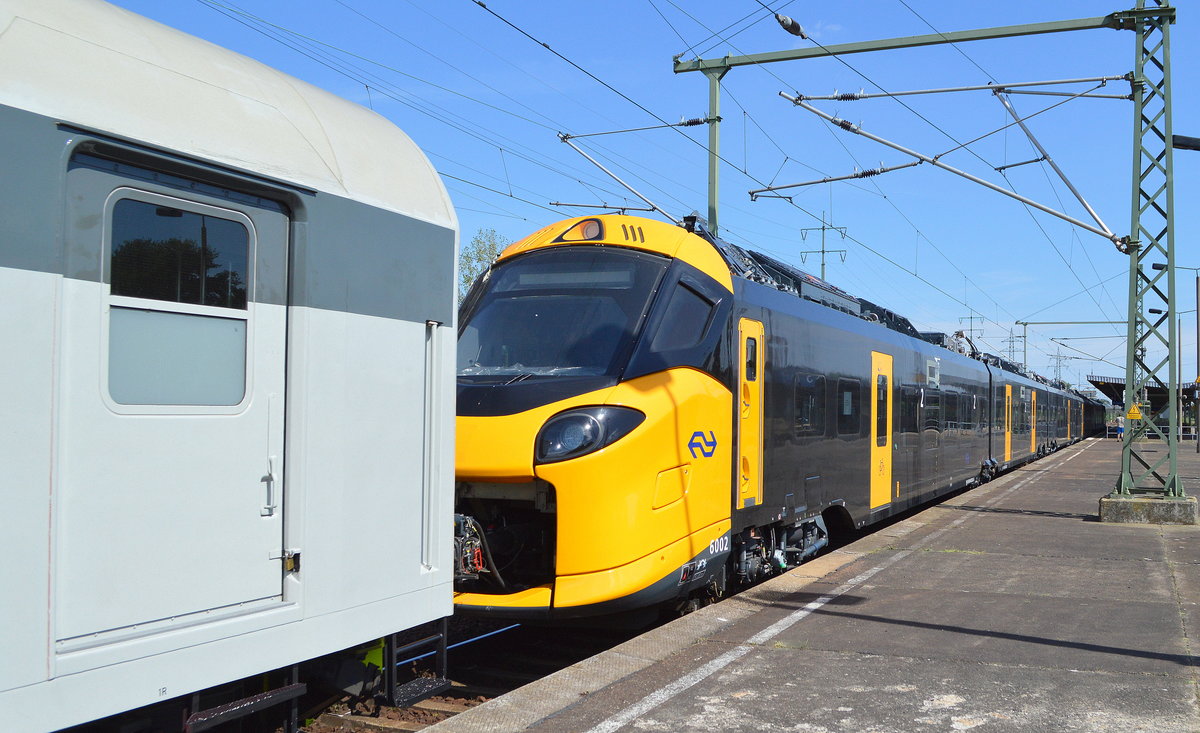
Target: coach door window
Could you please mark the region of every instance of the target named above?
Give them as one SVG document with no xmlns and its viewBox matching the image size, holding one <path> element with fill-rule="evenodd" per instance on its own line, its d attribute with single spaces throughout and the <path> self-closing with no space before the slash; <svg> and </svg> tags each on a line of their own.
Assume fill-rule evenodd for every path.
<svg viewBox="0 0 1200 733">
<path fill-rule="evenodd" d="M 116 198 L 110 209 L 108 273 L 110 284 L 108 389 L 112 401 L 125 405 L 237 405 L 245 399 L 249 293 L 252 245 L 250 221 L 236 212 L 140 192 L 137 198 Z"/>
<path fill-rule="evenodd" d="M 887 411 L 888 379 L 886 375 L 881 374 L 877 376 L 876 387 L 876 445 L 882 447 L 887 445 Z"/>
<path fill-rule="evenodd" d="M 754 338 L 746 338 L 745 343 L 745 380 L 752 382 L 757 380 L 757 340 Z"/>
</svg>

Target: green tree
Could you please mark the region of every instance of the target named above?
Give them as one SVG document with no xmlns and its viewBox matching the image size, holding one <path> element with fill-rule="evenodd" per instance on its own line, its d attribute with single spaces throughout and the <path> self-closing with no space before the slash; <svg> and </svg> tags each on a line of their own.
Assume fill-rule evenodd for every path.
<svg viewBox="0 0 1200 733">
<path fill-rule="evenodd" d="M 496 258 L 510 243 L 508 239 L 491 228 L 480 228 L 467 245 L 461 248 L 459 259 L 459 302 L 464 297 L 472 284 L 491 264 Z"/>
</svg>

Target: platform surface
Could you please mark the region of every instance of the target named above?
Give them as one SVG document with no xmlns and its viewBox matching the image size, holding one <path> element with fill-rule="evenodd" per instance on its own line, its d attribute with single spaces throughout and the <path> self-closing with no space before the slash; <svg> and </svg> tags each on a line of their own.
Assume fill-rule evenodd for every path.
<svg viewBox="0 0 1200 733">
<path fill-rule="evenodd" d="M 755 731 L 849 732 L 992 731 L 1200 731 L 1200 527 L 1099 523 L 1098 499 L 1112 488 L 1120 468 L 1120 443 L 1093 438 L 937 504 L 731 599 L 706 608 L 434 726 L 430 731 Z M 1200 456 L 1185 442 L 1178 467 L 1188 495 L 1200 495 Z"/>
</svg>

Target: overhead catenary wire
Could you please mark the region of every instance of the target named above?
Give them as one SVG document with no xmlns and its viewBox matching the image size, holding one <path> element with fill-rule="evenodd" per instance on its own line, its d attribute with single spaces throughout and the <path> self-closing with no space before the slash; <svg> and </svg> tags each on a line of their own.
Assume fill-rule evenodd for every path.
<svg viewBox="0 0 1200 733">
<path fill-rule="evenodd" d="M 964 146 L 964 144 L 960 143 L 958 139 L 956 139 L 952 136 L 948 136 L 950 135 L 940 127 L 939 128 L 936 124 L 932 124 L 932 122 L 927 119 L 925 119 L 923 115 L 916 113 L 916 110 L 912 110 L 914 114 L 917 114 L 918 118 L 925 120 L 929 124 L 933 127 L 934 127 L 943 134 L 951 139 L 955 141 L 954 142 L 960 146 Z M 971 154 L 975 156 L 980 159 L 979 160 L 984 162 L 985 163 L 989 163 L 985 161 L 984 161 L 982 157 L 981 158 L 976 152 L 969 150 L 971 149 L 966 149 L 971 152 L 973 153 Z M 865 76 L 866 75 L 861 72 L 856 71 L 858 70 L 853 70 L 855 71 L 860 74 L 858 76 L 862 76 L 870 81 L 870 78 Z M 722 162 L 725 162 L 729 166 L 734 169 L 737 169 L 737 167 L 731 164 L 726 161 L 722 160 Z M 919 278 L 919 280 L 923 280 L 926 284 L 933 284 L 928 281 L 925 281 L 924 278 Z M 941 291 L 944 295 L 949 295 L 940 288 L 934 288 Z M 842 64 L 847 64 L 845 65 L 850 66 L 843 60 L 839 58 L 838 60 L 842 62 Z M 899 266 L 898 263 L 895 263 L 894 260 L 890 260 L 889 258 L 885 258 L 887 259 L 894 264 Z M 797 205 L 791 200 L 787 203 L 791 203 L 793 205 Z M 812 216 L 812 212 L 804 210 L 811 216 Z M 979 291 L 982 292 L 982 288 L 978 288 L 977 284 L 976 283 L 976 288 L 981 290 Z M 949 297 L 953 300 L 957 300 L 959 299 L 954 299 L 952 295 Z M 900 103 L 907 108 L 906 104 L 905 104 L 901 102 Z M 870 83 L 875 84 L 877 87 L 878 85 L 873 82 Z M 817 46 L 820 46 L 820 43 L 817 43 Z M 767 8 L 768 12 L 771 8 Z M 995 302 L 995 298 L 991 300 Z M 960 301 L 960 305 L 966 305 L 961 303 Z M 762 4 L 761 0 L 760 1 L 760 5 L 762 5 Z M 768 7 L 764 4 L 763 7 Z M 944 257 L 944 253 L 942 253 L 943 258 Z M 798 205 L 797 207 L 798 209 L 800 207 Z M 852 70 L 854 69 L 851 65 Z M 803 210 L 803 208 L 800 208 L 801 209 Z M 970 278 L 967 279 L 970 280 Z"/>
<path fill-rule="evenodd" d="M 1032 206 L 1096 233 L 1112 240 L 1117 240 L 1115 236 L 1066 178 L 1057 165 L 1050 163 L 1066 184 L 1097 222 L 1100 228 L 1091 227 L 1071 217 L 1067 217 L 1044 206 L 1020 196 L 1009 193 L 982 180 L 965 174 L 952 167 L 941 164 L 940 166 L 988 187 L 1016 198 L 1027 207 Z M 864 132 L 859 128 L 848 124 L 844 121 L 832 116 L 828 116 L 801 101 L 816 98 L 798 94 L 794 97 L 781 93 L 783 97 L 790 100 L 794 103 L 818 114 L 828 121 L 842 128 L 862 135 L 888 146 L 905 152 L 918 158 L 918 162 L 928 162 L 938 165 L 939 159 L 957 148 L 932 156 L 925 156 Z M 1018 124 L 1026 133 L 1037 149 L 1043 153 L 1043 158 L 1048 158 L 1048 154 L 1041 147 L 1024 124 L 1026 120 L 1066 103 L 1068 99 L 1034 113 L 1025 117 L 1020 117 L 1009 104 L 1004 105 L 1006 109 L 1012 116 L 1014 121 L 964 144 L 967 145 Z M 1040 223 L 1035 220 L 1035 224 L 1043 231 L 1045 236 L 1074 277 L 1082 284 L 1082 280 L 1071 265 L 1070 261 L 1064 256 L 1056 243 L 1045 232 Z M 750 192 L 752 199 L 766 191 L 776 191 L 799 186 L 812 185 L 826 181 L 813 181 L 797 184 L 792 184 L 781 186 L 774 186 Z M 864 171 L 847 177 L 854 178 L 870 176 L 885 172 L 910 167 L 916 163 Z M 974 90 L 991 90 L 995 92 L 1004 90 L 1002 86 L 992 86 L 971 87 Z M 1054 83 L 1075 83 L 1081 80 L 1072 79 Z M 1072 95 L 1072 99 L 1082 96 L 1087 92 L 1080 92 Z M 1097 307 L 1103 309 L 1099 302 L 1091 296 L 1096 303 Z M 1096 81 L 1105 77 L 1088 79 L 1087 81 Z M 1058 205 L 1062 206 L 1061 198 Z"/>
<path fill-rule="evenodd" d="M 512 141 L 496 142 L 471 129 L 465 121 L 459 122 L 446 116 L 454 114 L 444 110 L 434 112 L 404 97 L 391 89 L 389 83 L 365 70 L 343 62 L 329 54 L 330 50 L 342 51 L 335 46 L 312 40 L 319 48 L 303 48 L 300 43 L 309 43 L 308 37 L 264 20 L 233 5 L 215 0 L 197 0 L 202 4 L 259 33 L 301 54 L 342 75 L 367 85 L 387 97 L 423 114 L 433 117 L 461 132 L 502 150 L 504 144 L 513 145 Z M 577 179 L 578 175 L 571 175 L 547 165 L 538 154 L 516 152 L 510 148 L 510 152 L 535 165 L 545 168 L 551 172 Z M 384 64 L 364 59 L 377 66 L 413 78 Z M 359 75 L 365 75 L 374 81 L 373 86 Z M 465 95 L 459 95 L 471 101 L 480 101 Z M 515 200 L 527 201 L 514 196 Z M 502 195 L 502 191 L 493 191 Z"/>
<path fill-rule="evenodd" d="M 1008 196 L 1051 215 L 1065 220 L 1079 227 L 1119 243 L 1120 238 L 1110 232 L 1105 231 L 1043 205 L 972 174 L 940 161 L 940 156 L 930 156 L 908 148 L 868 132 L 861 127 L 822 111 L 796 97 L 780 92 L 780 96 L 790 101 L 794 104 L 823 118 L 838 127 L 876 142 L 965 178 L 1004 195 Z"/>
<path fill-rule="evenodd" d="M 948 44 L 976 68 L 983 72 L 985 76 L 991 78 L 992 75 L 986 70 L 961 48 L 957 42 Z M 945 37 L 943 33 L 919 13 L 904 0 L 898 0 L 899 3 L 915 16 L 922 21 L 925 25 L 936 33 Z M 1098 281 L 1097 285 L 1101 286 L 1117 276 L 1103 280 L 1099 280 L 1100 276 L 1090 253 L 1086 253 L 1085 257 Z M 1013 90 L 1013 93 L 1036 94 L 1059 94 L 1055 92 L 1047 92 L 1035 90 Z M 1107 288 L 1101 287 L 1101 290 L 1116 307 L 1116 304 Z M 1061 199 L 1058 195 L 1057 188 L 1051 185 L 1051 189 L 1058 200 L 1061 208 L 1063 205 Z M 1083 292 L 1087 292 L 1099 309 L 1100 303 L 1092 296 L 1089 288 L 1085 287 Z M 1073 241 L 1078 241 L 1078 233 L 1076 229 L 1070 229 Z M 1044 237 L 1054 246 L 1053 242 L 1046 231 L 1039 226 Z M 997 168 L 997 172 L 1001 172 L 1005 168 L 1010 168 L 1014 166 L 1007 166 L 1005 167 Z M 1110 98 L 1110 95 L 1093 95 L 1097 97 Z M 1043 173 L 1049 182 L 1049 176 L 1045 173 L 1043 165 Z M 1116 97 L 1111 98 L 1129 98 L 1128 96 Z M 1132 80 L 1127 74 L 1124 78 Z M 1053 306 L 1049 306 L 1041 310 L 1045 310 Z M 1076 280 L 1081 280 L 1077 274 Z M 1069 269 L 1073 269 L 1068 262 Z M 1102 313 L 1105 309 L 1101 308 Z M 1031 218 L 1034 218 L 1030 212 Z"/>
<path fill-rule="evenodd" d="M 523 196 L 519 190 L 518 182 L 521 180 L 517 170 L 513 169 L 510 175 L 502 175 L 500 185 L 495 187 L 497 192 L 487 190 L 494 187 L 485 184 L 479 187 L 471 186 L 477 190 L 500 196 L 506 196 L 510 198 L 514 201 L 520 202 L 523 206 L 534 203 L 529 196 Z M 510 162 L 508 158 L 510 152 L 513 152 L 513 160 L 521 156 L 517 152 L 515 147 L 506 142 L 497 142 L 489 131 L 485 136 L 487 144 L 493 145 L 499 151 L 503 151 L 502 155 L 501 164 L 506 165 Z M 594 180 L 595 176 L 589 175 L 585 176 L 573 175 L 564 171 L 562 166 L 550 166 L 556 170 L 551 171 L 558 175 L 564 175 L 568 176 L 573 180 L 586 187 L 590 186 L 589 180 Z M 632 161 L 631 166 L 638 170 L 637 175 L 644 175 L 644 165 L 641 165 L 640 161 Z M 517 198 L 504 194 L 500 189 L 506 188 L 507 184 L 511 184 L 514 190 L 509 193 L 515 194 Z M 755 119 L 753 115 L 748 115 L 748 119 L 750 123 L 756 125 L 761 131 L 763 128 L 758 119 Z M 476 124 L 469 128 L 477 134 L 486 131 L 480 126 Z M 371 94 L 376 94 L 376 85 L 373 83 L 369 84 Z M 388 99 L 395 100 L 396 92 L 392 92 L 391 94 L 385 95 Z M 766 222 L 766 219 L 756 214 L 754 215 L 755 221 L 761 219 Z M 540 116 L 535 115 L 530 118 L 536 121 L 541 118 Z M 465 186 L 469 184 L 455 182 L 455 185 L 460 185 Z M 528 125 L 530 123 L 521 119 L 520 123 Z M 540 156 L 542 160 L 546 160 L 544 156 L 534 155 L 535 159 Z M 464 178 L 474 178 L 469 173 Z M 801 211 L 805 211 L 805 207 L 798 207 Z M 889 204 L 895 206 L 894 202 L 889 201 Z M 432 114 L 440 114 L 436 111 L 432 111 Z M 752 171 L 754 167 L 746 166 Z M 552 209 L 541 208 L 551 212 Z M 785 166 L 788 161 L 785 155 Z M 427 110 L 424 114 L 431 114 Z M 603 155 L 610 155 L 604 151 Z M 886 198 L 883 193 L 878 194 Z M 725 164 L 729 164 L 729 161 L 724 161 Z M 612 201 L 612 198 L 607 198 L 608 201 Z M 357 75 L 355 71 L 350 73 Z M 811 215 L 813 212 L 805 212 Z M 605 188 L 611 190 L 610 186 Z M 748 175 L 747 178 L 754 178 Z M 947 258 L 947 261 L 954 263 Z M 701 144 L 695 141 L 695 144 Z M 469 95 L 469 87 L 467 90 Z M 480 141 L 485 143 L 485 140 Z M 339 3 L 344 5 L 346 3 Z"/>
<path fill-rule="evenodd" d="M 393 90 L 388 82 L 369 72 L 341 61 L 330 54 L 330 50 L 343 51 L 335 46 L 312 40 L 319 48 L 304 48 L 301 43 L 309 43 L 308 37 L 262 19 L 231 4 L 214 0 L 197 0 L 202 4 L 251 29 L 342 75 L 361 83 L 390 99 L 400 103 L 418 112 L 432 117 L 471 137 L 500 149 L 506 144 L 513 145 L 512 141 L 498 142 L 490 139 L 470 128 L 466 122 L 459 122 L 447 116 L 453 114 L 446 110 L 432 111 Z M 545 163 L 542 157 L 533 153 L 522 153 L 509 148 L 510 152 L 533 164 L 556 174 L 578 179 L 577 175 L 568 174 Z M 384 64 L 363 59 L 381 68 L 398 73 L 409 78 L 414 78 Z M 459 95 L 470 101 L 479 102 L 475 98 L 465 95 Z M 519 197 L 511 197 L 526 203 L 533 203 Z M 501 195 L 507 195 L 500 191 L 492 191 Z M 488 187 L 480 185 L 483 189 L 492 190 Z M 346 52 L 349 56 L 361 57 Z"/>
<path fill-rule="evenodd" d="M 667 124 L 665 120 L 632 99 L 609 84 L 569 59 L 562 54 L 552 48 L 546 43 L 541 41 L 493 11 L 479 0 L 473 0 L 475 3 L 530 40 L 543 46 L 553 54 L 620 96 L 656 119 L 663 124 Z M 792 201 L 788 201 L 792 206 L 802 211 L 815 219 L 819 219 L 817 215 Z M 722 156 L 718 156 L 719 160 L 731 168 L 737 170 L 736 166 Z M 687 138 L 699 146 L 704 147 L 702 143 Z M 747 176 L 754 180 L 756 179 L 752 176 Z M 945 292 L 939 288 L 939 292 Z M 877 250 L 870 250 L 877 253 Z M 976 285 L 976 289 L 981 289 Z"/>
<path fill-rule="evenodd" d="M 547 130 L 555 130 L 554 125 L 550 122 L 540 122 L 516 113 L 509 109 L 495 105 L 463 93 L 455 89 L 434 83 L 428 80 L 345 49 L 319 40 L 284 27 L 248 12 L 230 3 L 219 0 L 196 0 L 202 4 L 206 5 L 230 17 L 234 14 L 272 28 L 289 36 L 360 61 L 374 65 L 398 75 L 434 88 L 442 92 L 461 97 L 477 104 L 541 127 Z M 387 29 L 339 0 L 334 1 L 382 28 Z M 526 106 L 488 85 L 487 88 L 522 107 Z M 450 67 L 465 75 L 466 73 L 451 65 Z M 423 48 L 415 46 L 419 49 L 428 54 Z M 253 29 L 258 30 L 251 25 L 247 25 Z M 397 35 L 402 40 L 408 41 Z M 536 110 L 530 110 L 537 114 Z"/>
<path fill-rule="evenodd" d="M 869 77 L 865 74 L 860 71 L 848 62 L 843 59 L 839 56 L 834 56 L 834 58 L 847 67 L 872 84 L 877 88 L 878 88 L 885 92 L 885 96 L 892 96 L 889 94 L 887 94 L 887 90 L 883 90 L 881 86 L 876 83 Z M 917 113 L 905 104 L 900 100 L 895 100 L 903 106 L 916 114 L 920 118 L 928 123 L 940 132 L 953 140 L 954 138 L 947 133 L 938 126 Z M 957 44 L 951 44 L 956 50 L 966 58 L 973 64 L 982 71 L 983 71 L 982 67 L 981 67 L 976 63 L 960 49 L 957 46 Z M 762 0 L 756 0 L 756 2 L 769 12 L 775 12 L 761 1 Z M 814 44 L 821 48 L 825 48 L 820 43 L 814 40 L 810 39 Z M 969 151 L 974 155 L 981 160 L 984 160 L 973 151 Z M 935 28 L 932 29 L 937 33 L 941 34 L 942 33 Z M 928 25 L 928 21 L 925 21 L 923 17 L 920 19 Z M 959 143 L 960 148 L 965 145 L 963 143 Z M 992 76 L 985 71 L 984 73 L 990 77 Z M 894 202 L 891 202 L 894 208 L 896 208 Z M 779 76 L 772 73 L 772 76 L 778 77 Z M 1070 264 L 1071 263 L 1067 262 L 1068 267 L 1070 268 Z M 903 215 L 904 214 L 897 209 L 897 211 Z M 932 241 L 927 239 L 932 245 Z M 1078 275 L 1076 274 L 1076 278 L 1078 279 Z M 913 9 L 909 8 L 910 12 Z M 1042 234 L 1045 234 L 1044 229 Z M 1046 239 L 1049 239 L 1048 234 Z M 876 183 L 873 180 L 872 183 Z M 1125 78 L 1123 77 L 1117 77 L 1120 78 Z M 932 28 L 932 25 L 929 26 Z M 948 259 L 947 257 L 947 261 L 949 261 Z M 977 285 L 977 289 L 979 289 Z M 993 302 L 995 302 L 993 298 Z M 910 222 L 911 225 L 911 219 Z M 1094 270 L 1094 264 L 1093 267 Z M 1111 80 L 1113 79 L 1108 79 Z M 943 256 L 944 258 L 944 253 Z M 915 15 L 915 11 L 914 12 Z M 981 290 L 982 293 L 982 289 Z"/>
<path fill-rule="evenodd" d="M 986 295 L 986 291 L 970 278 L 951 260 L 944 253 L 927 235 L 925 239 L 931 244 L 941 257 L 947 261 L 951 266 L 961 274 L 980 292 Z M 884 197 L 892 207 L 894 209 L 913 227 L 915 231 L 924 236 L 919 227 L 918 228 L 906 214 L 896 205 L 897 204 L 880 191 L 880 195 Z M 864 74 L 860 72 L 854 67 L 843 59 L 836 57 L 838 61 L 865 79 L 866 79 L 878 88 L 883 89 L 877 84 L 876 84 L 868 77 Z M 763 70 L 770 75 L 783 83 L 783 79 L 776 74 L 768 67 L 762 64 L 756 64 L 755 66 Z M 794 200 L 789 197 L 785 197 L 788 203 L 793 206 L 816 218 L 816 215 L 802 207 L 798 206 Z M 841 141 L 839 136 L 835 135 L 833 136 L 843 148 L 850 154 L 852 158 L 854 157 Z M 775 12 L 760 1 L 762 0 L 755 0 L 765 9 L 772 14 Z M 988 297 L 997 307 L 1001 307 L 999 303 L 995 299 L 988 296 Z M 917 113 L 917 116 L 924 120 L 928 123 L 929 121 Z M 876 189 L 879 189 L 878 184 L 873 181 L 872 182 Z M 944 134 L 947 134 L 936 126 L 929 123 Z M 902 106 L 909 107 L 899 100 L 898 100 Z M 951 136 L 947 135 L 949 137 L 957 143 L 958 141 Z M 970 152 L 977 157 L 980 157 L 972 151 Z M 816 45 L 820 46 L 820 44 L 813 41 Z"/>
<path fill-rule="evenodd" d="M 553 48 L 547 43 L 537 38 L 487 6 L 482 0 L 470 0 L 477 5 L 514 30 L 531 41 L 541 46 L 558 58 L 631 104 L 668 128 L 672 125 L 659 115 L 615 87 Z M 686 139 L 707 151 L 706 145 L 689 137 L 676 127 L 670 127 Z M 737 166 L 722 156 L 717 156 L 721 162 L 736 170 Z M 814 218 L 819 218 L 811 212 L 799 207 Z"/>
<path fill-rule="evenodd" d="M 655 119 L 657 119 L 660 123 L 667 124 L 662 118 L 614 87 L 580 66 L 546 44 L 493 11 L 479 0 L 473 0 L 478 5 L 486 10 L 524 36 L 530 40 L 544 47 L 553 54 L 563 60 L 589 77 L 601 84 Z M 940 287 L 938 287 L 926 279 L 918 276 L 918 278 L 935 289 L 937 291 L 957 302 L 965 306 L 966 305 Z M 790 202 L 792 205 L 817 219 L 816 215 L 804 208 L 799 206 L 794 202 Z M 731 163 L 727 160 L 718 156 L 723 163 L 736 170 L 736 166 Z M 884 256 L 877 251 L 860 242 L 858 243 L 882 257 Z M 898 266 L 900 266 L 895 261 L 885 257 L 889 261 Z M 692 140 L 692 142 L 703 147 L 705 147 L 697 141 Z M 957 143 L 957 140 L 948 134 L 946 135 Z"/>
</svg>

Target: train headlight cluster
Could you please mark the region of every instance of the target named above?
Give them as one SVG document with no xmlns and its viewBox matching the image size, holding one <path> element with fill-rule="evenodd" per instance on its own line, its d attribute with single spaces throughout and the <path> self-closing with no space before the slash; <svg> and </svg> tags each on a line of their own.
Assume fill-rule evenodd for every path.
<svg viewBox="0 0 1200 733">
<path fill-rule="evenodd" d="M 535 442 L 535 459 L 537 463 L 548 463 L 566 460 L 588 454 L 607 446 L 626 435 L 645 420 L 645 414 L 637 410 L 621 407 L 604 406 L 573 409 L 559 414 L 547 421 L 540 431 Z"/>
</svg>

